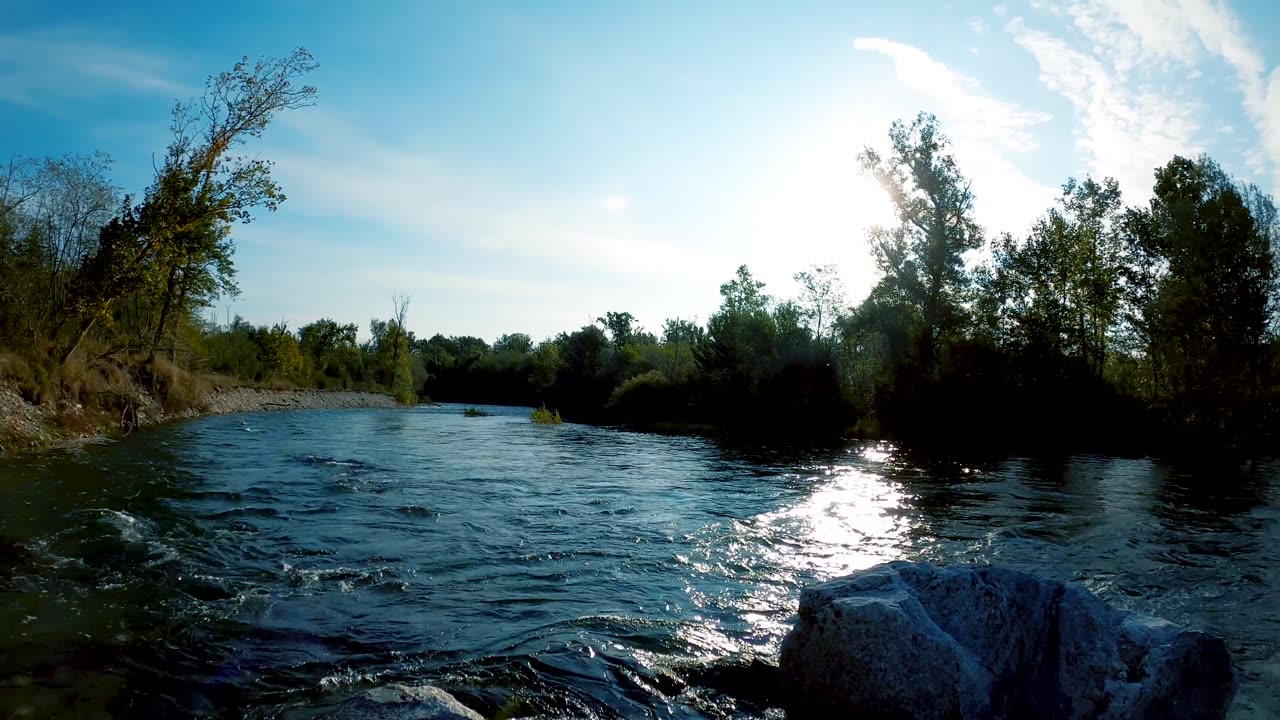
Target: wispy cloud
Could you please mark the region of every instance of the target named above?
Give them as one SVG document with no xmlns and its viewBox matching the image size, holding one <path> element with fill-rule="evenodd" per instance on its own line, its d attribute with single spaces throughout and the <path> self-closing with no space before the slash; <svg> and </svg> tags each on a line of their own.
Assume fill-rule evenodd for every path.
<svg viewBox="0 0 1280 720">
<path fill-rule="evenodd" d="M 1122 190 L 1135 198 L 1144 198 L 1152 186 L 1152 171 L 1175 154 L 1193 154 L 1201 149 L 1195 141 L 1197 107 L 1194 103 L 1147 89 L 1126 80 L 1127 70 L 1085 51 L 1076 49 L 1063 40 L 1043 32 L 1030 30 L 1015 22 L 1011 24 L 1017 43 L 1032 54 L 1040 68 L 1040 77 L 1046 86 L 1066 98 L 1075 108 L 1078 124 L 1074 132 L 1077 146 L 1091 174 L 1115 176 L 1120 182 Z"/>
<path fill-rule="evenodd" d="M 927 95 L 936 106 L 953 120 L 953 133 L 982 138 L 1008 150 L 1023 151 L 1034 149 L 1039 144 L 1031 129 L 1052 119 L 1048 113 L 1023 108 L 1015 103 L 995 98 L 985 92 L 978 81 L 955 71 L 918 48 L 881 38 L 860 37 L 854 40 L 854 47 L 859 50 L 879 52 L 893 60 L 898 80 L 907 87 Z"/>
<path fill-rule="evenodd" d="M 947 134 L 952 140 L 957 160 L 973 182 L 979 221 L 993 231 L 1022 232 L 1055 195 L 1056 190 L 1032 179 L 1017 167 L 1014 159 L 1038 148 L 1037 128 L 1052 119 L 1049 113 L 1033 110 L 989 94 L 978 81 L 954 70 L 918 48 L 878 38 L 857 38 L 853 46 L 860 50 L 878 52 L 892 59 L 899 83 L 928 97 L 929 108 L 935 108 Z"/>
<path fill-rule="evenodd" d="M 622 194 L 602 197 L 595 188 L 565 189 L 510 187 L 499 178 L 475 177 L 438 159 L 429 149 L 388 145 L 325 111 L 314 110 L 290 119 L 289 123 L 309 141 L 302 150 L 271 150 L 276 174 L 289 193 L 291 210 L 317 217 L 336 218 L 394 232 L 413 243 L 437 245 L 546 261 L 565 268 L 635 274 L 694 271 L 712 261 L 706 254 L 646 226 L 644 219 L 625 212 L 631 200 Z"/>
<path fill-rule="evenodd" d="M 101 43 L 70 31 L 52 31 L 22 35 L 0 34 L 0 101 L 46 108 L 55 101 L 109 94 L 115 96 L 131 93 L 177 97 L 193 95 L 196 90 L 175 80 L 172 62 L 165 56 Z"/>
<path fill-rule="evenodd" d="M 1242 24 L 1225 3 L 1214 0 L 1076 0 L 1065 4 L 1043 5 L 1039 9 L 1070 21 L 1071 34 L 1050 34 L 1016 19 L 1007 25 L 1014 38 L 1037 59 L 1045 85 L 1066 97 L 1075 107 L 1083 128 L 1076 139 L 1091 161 L 1094 171 L 1115 174 L 1129 191 L 1144 193 L 1151 187 L 1151 169 L 1175 153 L 1191 154 L 1204 149 L 1198 119 L 1203 108 L 1191 99 L 1188 83 L 1215 69 L 1211 64 L 1220 62 L 1234 78 L 1242 109 L 1257 135 L 1258 149 L 1244 157 L 1251 171 L 1267 173 L 1280 186 L 1280 69 L 1269 69 Z"/>
</svg>

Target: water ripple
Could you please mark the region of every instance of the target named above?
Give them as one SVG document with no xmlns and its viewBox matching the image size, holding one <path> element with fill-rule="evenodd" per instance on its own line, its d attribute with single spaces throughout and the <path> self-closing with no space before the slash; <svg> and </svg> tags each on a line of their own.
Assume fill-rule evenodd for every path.
<svg viewBox="0 0 1280 720">
<path fill-rule="evenodd" d="M 701 682 L 725 659 L 773 658 L 791 621 L 800 587 L 895 557 L 950 563 L 994 562 L 1084 584 L 1110 601 L 1219 633 L 1231 645 L 1243 683 L 1233 718 L 1280 715 L 1280 618 L 1274 601 L 1280 582 L 1280 512 L 1275 504 L 1277 467 L 1266 465 L 1225 476 L 1166 467 L 1152 461 L 1088 456 L 972 462 L 922 456 L 882 443 L 816 449 L 746 447 L 569 425 L 549 430 L 529 425 L 526 410 L 498 408 L 480 423 L 450 407 L 403 412 L 348 411 L 210 418 L 141 433 L 127 441 L 0 467 L 0 621 L 12 630 L 0 644 L 0 674 L 22 680 L 0 684 L 0 705 L 44 716 L 64 711 L 111 716 L 302 717 L 378 683 L 426 681 L 445 686 L 486 716 L 719 718 L 764 717 L 766 708 Z"/>
</svg>

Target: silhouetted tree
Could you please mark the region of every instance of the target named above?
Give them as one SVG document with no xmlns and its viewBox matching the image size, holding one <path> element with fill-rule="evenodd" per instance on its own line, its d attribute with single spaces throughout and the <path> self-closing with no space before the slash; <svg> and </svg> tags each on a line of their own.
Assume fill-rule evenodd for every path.
<svg viewBox="0 0 1280 720">
<path fill-rule="evenodd" d="M 933 115 L 922 113 L 909 125 L 896 120 L 889 131 L 890 149 L 886 156 L 868 147 L 859 157 L 862 167 L 886 189 L 897 211 L 899 224 L 891 228 L 875 227 L 870 231 L 871 245 L 878 267 L 883 274 L 882 283 L 918 309 L 923 322 L 918 340 L 918 366 L 928 379 L 936 373 L 937 345 L 957 335 L 964 324 L 964 300 L 972 280 L 964 265 L 964 253 L 982 247 L 983 233 L 972 217 L 973 197 L 968 181 L 961 174 Z"/>
</svg>

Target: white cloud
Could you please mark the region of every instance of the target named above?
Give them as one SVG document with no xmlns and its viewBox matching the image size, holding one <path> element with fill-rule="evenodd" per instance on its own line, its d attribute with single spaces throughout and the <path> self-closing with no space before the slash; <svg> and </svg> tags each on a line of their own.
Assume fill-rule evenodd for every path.
<svg viewBox="0 0 1280 720">
<path fill-rule="evenodd" d="M 438 244 L 553 262 L 566 268 L 635 274 L 697 272 L 713 262 L 707 255 L 672 235 L 649 229 L 640 218 L 630 218 L 620 211 L 630 205 L 627 197 L 619 194 L 604 200 L 603 207 L 614 212 L 600 213 L 601 202 L 590 192 L 515 189 L 491 178 L 470 176 L 437 160 L 428 149 L 385 145 L 333 115 L 316 109 L 291 116 L 289 124 L 310 142 L 304 150 L 273 150 L 268 153 L 275 161 L 274 173 L 288 192 L 290 210 L 319 218 L 338 218 L 397 233 L 409 242 Z"/>
<path fill-rule="evenodd" d="M 998 17 L 1003 17 L 1007 15 L 1008 11 L 1007 6 L 1002 3 L 998 3 L 992 7 L 992 13 Z"/>
<path fill-rule="evenodd" d="M 152 95 L 189 96 L 195 94 L 194 90 L 172 79 L 172 65 L 164 56 L 113 46 L 65 32 L 45 32 L 21 36 L 0 34 L 0 78 L 0 101 L 44 107 L 53 99 L 79 98 L 99 94 L 139 93 Z"/>
<path fill-rule="evenodd" d="M 902 84 L 927 96 L 931 107 L 935 108 L 945 131 L 952 141 L 955 156 L 964 173 L 972 179 L 978 220 L 992 232 L 1008 231 L 1018 233 L 1025 231 L 1035 217 L 1049 206 L 1058 191 L 1026 176 L 1010 159 L 1009 155 L 1024 155 L 1037 148 L 1036 128 L 1052 119 L 1049 113 L 1025 108 L 1016 103 L 993 97 L 975 80 L 955 71 L 917 48 L 877 38 L 857 38 L 854 48 L 879 52 L 893 59 L 897 77 Z M 872 137 L 883 137 L 884 128 Z"/>
<path fill-rule="evenodd" d="M 1038 145 L 1032 129 L 1052 118 L 1044 112 L 1025 109 L 1014 103 L 998 99 L 985 94 L 980 84 L 974 79 L 954 71 L 918 48 L 880 38 L 859 37 L 853 42 L 856 49 L 878 52 L 892 59 L 898 80 L 907 87 L 927 95 L 940 111 L 951 119 L 950 134 L 978 137 L 1007 150 L 1024 151 L 1033 149 Z"/>
<path fill-rule="evenodd" d="M 1186 99 L 1186 82 L 1205 74 L 1207 62 L 1222 62 L 1234 76 L 1244 112 L 1257 135 L 1259 150 L 1244 158 L 1252 171 L 1269 173 L 1280 186 L 1280 69 L 1269 69 L 1243 25 L 1224 2 L 1216 0 L 1075 0 L 1046 10 L 1064 12 L 1085 42 L 1076 43 L 1010 23 L 1015 39 L 1036 56 L 1046 85 L 1062 94 L 1076 106 L 1084 126 L 1082 144 L 1097 167 L 1111 167 L 1133 154 L 1141 154 L 1146 162 L 1164 163 L 1173 152 L 1189 154 L 1203 149 L 1197 141 L 1199 105 Z M 1137 189 L 1143 193 L 1150 187 L 1149 173 Z M 1117 172 L 1134 173 L 1134 166 Z"/>
<path fill-rule="evenodd" d="M 1116 177 L 1131 200 L 1145 199 L 1152 185 L 1152 170 L 1177 154 L 1193 154 L 1199 150 L 1194 140 L 1197 108 L 1193 105 L 1155 92 L 1142 92 L 1126 82 L 1116 70 L 1094 55 L 1074 48 L 1062 40 L 1039 31 L 1020 30 L 1015 33 L 1015 40 L 1034 56 L 1039 65 L 1041 79 L 1047 87 L 1068 99 L 1075 108 L 1079 122 L 1076 132 L 1076 143 L 1092 174 Z"/>
<path fill-rule="evenodd" d="M 979 18 L 971 18 L 965 25 L 973 32 L 980 35 L 987 33 L 988 28 L 985 22 Z"/>
</svg>

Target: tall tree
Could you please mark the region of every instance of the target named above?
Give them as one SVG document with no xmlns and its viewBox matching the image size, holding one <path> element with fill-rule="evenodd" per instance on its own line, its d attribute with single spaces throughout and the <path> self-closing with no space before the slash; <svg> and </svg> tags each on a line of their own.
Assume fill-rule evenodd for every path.
<svg viewBox="0 0 1280 720">
<path fill-rule="evenodd" d="M 835 265 L 826 265 L 814 265 L 811 269 L 798 272 L 794 275 L 794 280 L 802 286 L 801 306 L 803 314 L 815 339 L 828 345 L 834 336 L 835 321 L 845 304 L 844 288 Z"/>
<path fill-rule="evenodd" d="M 229 71 L 209 78 L 202 99 L 174 106 L 172 127 L 173 137 L 158 175 L 139 206 L 125 205 L 117 219 L 99 235 L 97 251 L 79 275 L 77 289 L 80 294 L 75 337 L 62 352 L 63 361 L 73 353 L 91 327 L 109 317 L 112 304 L 127 293 L 146 288 L 157 288 L 162 300 L 149 354 L 153 356 L 171 313 L 202 293 L 232 290 L 230 227 L 234 222 L 249 222 L 255 209 L 275 210 L 285 197 L 271 175 L 271 162 L 258 157 L 232 154 L 234 149 L 262 135 L 278 111 L 313 105 L 316 92 L 313 86 L 298 86 L 298 80 L 318 66 L 309 52 L 300 48 L 284 58 L 264 58 L 252 64 L 245 57 Z"/>
<path fill-rule="evenodd" d="M 411 298 L 402 293 L 397 293 L 392 296 L 394 311 L 393 319 L 388 323 L 387 341 L 391 348 L 391 390 L 398 403 L 409 405 L 417 401 L 417 396 L 414 384 L 411 345 L 412 341 L 406 327 L 407 313 Z"/>
<path fill-rule="evenodd" d="M 936 371 L 937 344 L 955 333 L 962 325 L 964 297 L 973 280 L 964 267 L 964 253 L 982 247 L 983 233 L 973 218 L 973 194 L 949 150 L 949 143 L 932 114 L 920 113 L 910 126 L 896 120 L 889 131 L 890 148 L 886 156 L 868 147 L 859 157 L 862 166 L 887 192 L 896 208 L 899 224 L 893 228 L 875 227 L 870 232 L 871 245 L 879 268 L 885 275 L 881 281 L 919 309 L 924 324 L 917 343 L 920 367 L 927 377 Z"/>
<path fill-rule="evenodd" d="M 1255 188 L 1240 185 L 1207 156 L 1193 160 L 1178 156 L 1157 171 L 1150 207 L 1128 211 L 1124 229 L 1138 259 L 1133 272 L 1133 322 L 1151 364 L 1153 397 L 1166 406 L 1190 429 L 1219 433 L 1234 442 L 1256 431 L 1259 395 L 1264 383 L 1265 359 L 1277 289 L 1273 250 L 1280 235 L 1274 203 Z"/>
<path fill-rule="evenodd" d="M 86 156 L 70 155 L 57 159 L 13 159 L 0 178 L 0 342 L 43 352 L 46 344 L 56 342 L 55 332 L 68 311 L 71 278 L 95 249 L 99 228 L 109 220 L 119 205 L 119 193 L 107 176 L 112 161 L 103 153 Z"/>
<path fill-rule="evenodd" d="M 1120 231 L 1121 194 L 1115 179 L 1107 178 L 1101 184 L 1087 177 L 1082 183 L 1071 179 L 1065 184 L 1057 205 L 1036 221 L 1024 243 L 1018 243 L 1009 236 L 998 237 L 993 244 L 992 260 L 984 275 L 984 298 L 990 302 L 990 313 L 1004 339 L 1020 348 L 1033 346 L 1080 361 L 1094 377 L 1102 377 L 1110 340 L 1117 328 L 1125 286 L 1121 281 L 1128 263 L 1128 255 Z"/>
<path fill-rule="evenodd" d="M 725 392 L 754 392 L 758 381 L 771 371 L 776 356 L 775 337 L 777 327 L 774 315 L 769 311 L 772 300 L 764 291 L 765 284 L 755 278 L 744 264 L 738 268 L 733 278 L 719 287 L 722 300 L 719 310 L 709 318 L 706 331 L 694 350 L 695 362 L 705 378 Z"/>
<path fill-rule="evenodd" d="M 614 312 L 610 311 L 597 320 L 609 334 L 614 347 L 619 349 L 631 342 L 636 334 L 635 318 L 630 312 Z"/>
</svg>

